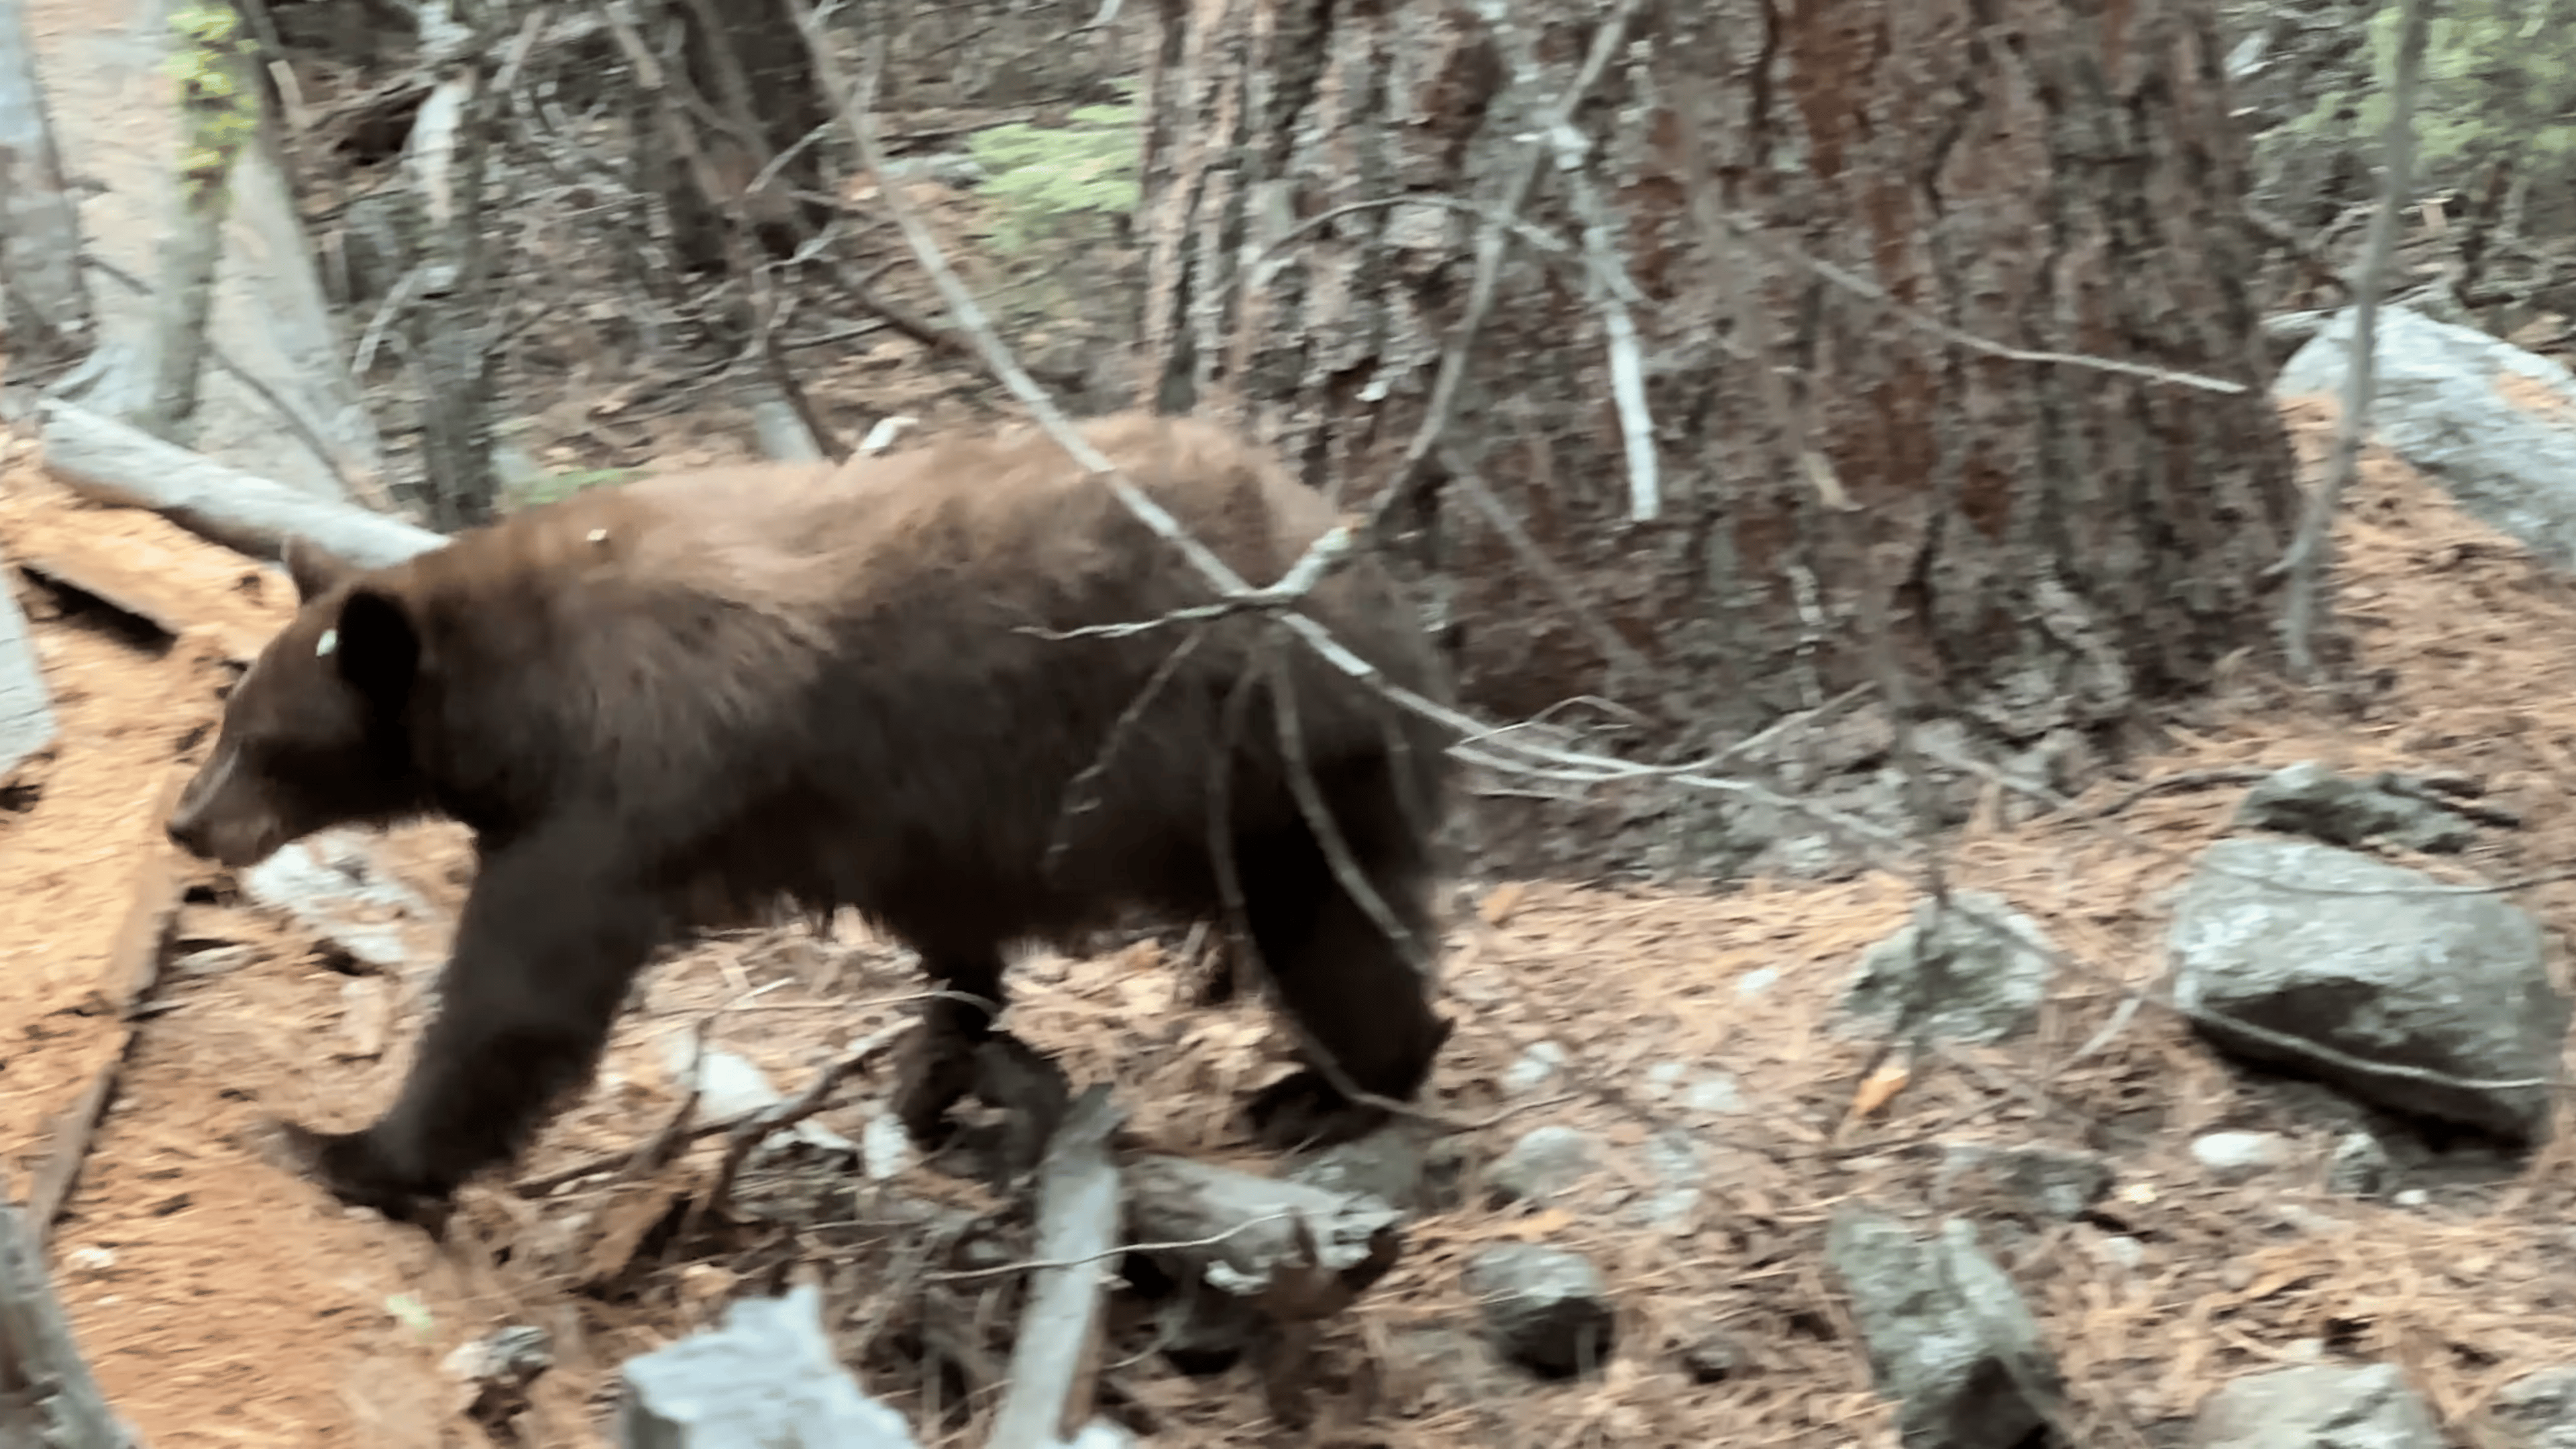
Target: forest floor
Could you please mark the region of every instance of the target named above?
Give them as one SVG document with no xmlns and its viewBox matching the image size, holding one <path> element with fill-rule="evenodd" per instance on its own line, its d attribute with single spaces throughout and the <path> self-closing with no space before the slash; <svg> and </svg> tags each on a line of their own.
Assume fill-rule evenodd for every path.
<svg viewBox="0 0 2576 1449">
<path fill-rule="evenodd" d="M 2333 1130 L 2221 1066 L 2169 1012 L 2146 1009 L 2080 1061 L 2074 1052 L 2161 971 L 2165 896 L 2236 808 L 2238 783 L 2152 792 L 2104 815 L 1989 810 L 1947 847 L 1954 883 L 2002 893 L 2073 957 L 2034 1037 L 1932 1058 L 1891 1101 L 1851 1110 L 1871 1050 L 1831 1024 L 1858 953 L 1904 919 L 1920 883 L 1876 873 L 1829 884 L 1750 880 L 1723 892 L 1482 881 L 1456 915 L 1445 988 L 1460 1025 L 1434 1091 L 1459 1116 L 1487 1112 L 1503 1077 L 1541 1041 L 1565 1049 L 1564 1095 L 1469 1138 L 1470 1174 L 1534 1125 L 1563 1121 L 1617 1147 L 1684 1126 L 1708 1164 L 1704 1193 L 1678 1221 L 1646 1228 L 1618 1208 L 1651 1184 L 1612 1165 L 1545 1209 L 1467 1204 L 1414 1222 L 1403 1262 L 1326 1333 L 1318 1445 L 1893 1446 L 1891 1423 L 1821 1256 L 1826 1213 L 1847 1197 L 1921 1211 L 1945 1141 L 2117 1143 L 2118 1184 L 2101 1220 L 2051 1226 L 2003 1253 L 2067 1373 L 2083 1443 L 2155 1443 L 2225 1376 L 2317 1355 L 2398 1361 L 2464 1443 L 2484 1398 L 2516 1375 L 2565 1361 L 2576 1278 L 2576 1167 L 2565 1134 L 2514 1171 L 2442 1183 L 2416 1208 L 2329 1196 L 2321 1177 Z M 62 744 L 0 793 L 0 1162 L 20 1191 L 48 1154 L 57 1120 L 122 1047 L 111 982 L 130 911 L 164 868 L 189 885 L 164 971 L 51 1244 L 58 1284 L 107 1392 L 155 1446 L 597 1445 L 616 1362 L 709 1321 L 735 1285 L 774 1281 L 783 1256 L 818 1264 L 829 1311 L 869 1387 L 922 1421 L 925 1385 L 875 1338 L 908 1202 L 976 1203 L 980 1189 L 916 1164 L 884 1179 L 790 1163 L 829 1210 L 779 1234 L 669 1245 L 648 1232 L 704 1177 L 713 1140 L 655 1175 L 522 1197 L 503 1183 L 472 1188 L 450 1245 L 334 1206 L 264 1156 L 251 1124 L 272 1111 L 355 1125 L 391 1091 L 470 864 L 452 827 L 419 826 L 361 846 L 418 899 L 389 916 L 403 964 L 367 975 L 290 918 L 244 903 L 223 872 L 170 860 L 155 827 L 174 774 L 202 752 L 224 655 L 253 647 L 289 606 L 280 580 L 149 515 L 75 501 L 14 441 L 0 466 L 0 537 L 61 714 Z M 2244 685 L 2081 797 L 2103 807 L 2174 776 L 2242 782 L 2245 768 L 2294 762 L 2476 774 L 2528 827 L 2490 836 L 2467 863 L 2493 879 L 2543 873 L 2575 855 L 2576 613 L 2569 591 L 2399 463 L 2372 451 L 2342 523 L 2345 609 L 2385 693 L 2356 721 Z M 526 1179 L 630 1152 L 672 1114 L 671 1049 L 702 1032 L 791 1091 L 850 1041 L 899 1019 L 918 983 L 899 951 L 844 926 L 729 936 L 669 961 L 620 1025 L 604 1073 L 518 1169 Z M 1191 983 L 1145 943 L 1093 960 L 1039 957 L 1020 968 L 1012 1025 L 1081 1082 L 1112 1082 L 1142 1137 L 1164 1150 L 1261 1167 L 1215 1111 L 1282 1049 L 1258 1004 L 1186 1008 Z M 1592 1254 L 1619 1298 L 1620 1346 L 1599 1378 L 1547 1385 L 1496 1369 L 1475 1345 L 1461 1263 L 1495 1240 L 1543 1241 Z M 1193 1380 L 1128 1342 L 1103 1402 L 1172 1445 L 1300 1443 L 1268 1425 L 1249 1369 Z M 556 1358 L 504 1440 L 466 1416 L 440 1361 L 459 1345 L 511 1323 L 547 1329 Z M 2284 1131 L 2302 1148 L 2297 1166 L 2231 1187 L 2193 1164 L 2189 1139 L 2219 1126 Z M 1663 1062 L 1730 1073 L 1736 1111 L 1697 1114 L 1650 1084 Z M 176 646 L 37 576 L 50 568 L 190 626 Z M 819 1121 L 865 1142 L 885 1084 L 855 1081 Z M 2576 883 L 2520 892 L 2559 943 L 2576 924 Z M 925 1443 L 972 1444 L 989 1400 L 950 1401 Z M 2306 401 L 2283 410 L 2313 466 L 2331 410 Z M 1737 1361 L 1708 1384 L 1686 1362 L 1714 1336 Z"/>
</svg>

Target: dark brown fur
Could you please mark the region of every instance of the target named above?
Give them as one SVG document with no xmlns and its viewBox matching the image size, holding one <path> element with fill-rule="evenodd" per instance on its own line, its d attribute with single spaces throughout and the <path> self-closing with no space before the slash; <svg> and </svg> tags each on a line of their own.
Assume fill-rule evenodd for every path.
<svg viewBox="0 0 2576 1449">
<path fill-rule="evenodd" d="M 526 511 L 400 566 L 362 573 L 303 552 L 288 559 L 306 603 L 234 689 L 214 753 L 173 814 L 169 833 L 191 851 L 240 867 L 324 826 L 446 814 L 474 828 L 480 867 L 415 1065 L 390 1110 L 362 1132 L 289 1131 L 342 1198 L 428 1221 L 466 1177 L 512 1158 L 561 1096 L 587 1079 L 635 972 L 660 944 L 789 899 L 812 910 L 851 904 L 910 943 L 946 987 L 1000 1004 L 1005 947 L 1067 938 L 1133 909 L 1216 921 L 1223 913 L 1210 836 L 1212 782 L 1221 779 L 1250 933 L 1284 1008 L 1355 1085 L 1394 1099 L 1416 1095 L 1448 1030 L 1424 982 L 1336 881 L 1288 786 L 1265 660 L 1290 679 L 1310 767 L 1355 858 L 1417 940 L 1432 946 L 1433 833 L 1448 783 L 1443 737 L 1246 617 L 1216 625 L 1134 721 L 1083 810 L 1064 816 L 1067 794 L 1187 627 L 1122 638 L 1045 639 L 1022 631 L 1150 619 L 1210 598 L 1192 570 L 1040 432 L 948 440 L 843 467 L 763 465 L 648 480 Z M 1122 414 L 1083 431 L 1235 570 L 1256 584 L 1274 581 L 1333 520 L 1325 501 L 1229 434 L 1206 423 Z M 1398 683 L 1443 698 L 1447 682 L 1414 615 L 1364 559 L 1318 589 L 1306 611 Z M 944 1000 L 930 1006 L 898 1107 L 915 1135 L 936 1140 L 991 1023 L 982 1009 Z M 1308 1070 L 1252 1103 L 1266 1137 L 1348 1135 L 1378 1120 Z M 1255 679 L 1232 745 L 1221 730 L 1229 697 Z"/>
</svg>

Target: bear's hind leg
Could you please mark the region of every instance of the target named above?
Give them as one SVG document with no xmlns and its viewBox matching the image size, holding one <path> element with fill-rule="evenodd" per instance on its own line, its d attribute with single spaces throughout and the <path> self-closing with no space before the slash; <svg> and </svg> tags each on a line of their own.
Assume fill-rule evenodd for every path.
<svg viewBox="0 0 2576 1449">
<path fill-rule="evenodd" d="M 961 950 L 923 951 L 923 968 L 938 989 L 958 995 L 932 998 L 906 1047 L 893 1109 L 909 1136 L 924 1150 L 936 1149 L 949 1135 L 948 1113 L 975 1085 L 977 1048 L 993 1034 L 995 1018 L 1003 1002 L 1004 963 L 998 950 L 989 946 Z"/>
<path fill-rule="evenodd" d="M 1335 876 L 1320 845 L 1304 829 L 1237 841 L 1249 930 L 1279 1003 L 1305 1035 L 1308 1060 L 1321 1051 L 1358 1090 L 1399 1101 L 1412 1100 L 1426 1080 L 1452 1025 L 1434 1010 L 1430 982 Z M 1329 1144 L 1363 1134 L 1385 1121 L 1385 1110 L 1353 1101 L 1312 1065 L 1255 1094 L 1246 1112 L 1258 1136 L 1273 1149 Z M 1427 957 L 1439 950 L 1421 870 L 1402 836 L 1383 844 L 1345 824 L 1360 870 Z"/>
</svg>

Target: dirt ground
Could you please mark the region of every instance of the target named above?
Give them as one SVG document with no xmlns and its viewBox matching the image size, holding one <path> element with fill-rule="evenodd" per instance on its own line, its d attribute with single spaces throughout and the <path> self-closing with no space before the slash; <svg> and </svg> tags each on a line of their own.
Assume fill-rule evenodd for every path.
<svg viewBox="0 0 2576 1449">
<path fill-rule="evenodd" d="M 2098 820 L 1995 807 L 1949 853 L 1956 882 L 2003 893 L 2077 959 L 2031 1040 L 1932 1059 L 1884 1105 L 1852 1111 L 1870 1050 L 1828 1027 L 1856 954 L 1903 919 L 1918 885 L 1883 873 L 1831 885 L 1754 881 L 1721 895 L 1525 882 L 1484 885 L 1457 917 L 1446 986 L 1460 1029 L 1435 1090 L 1455 1116 L 1491 1113 L 1506 1070 L 1540 1041 L 1566 1049 L 1565 1099 L 1498 1122 L 1466 1144 L 1480 1164 L 1533 1125 L 1562 1120 L 1629 1148 L 1680 1125 L 1707 1161 L 1706 1190 L 1681 1222 L 1650 1229 L 1624 1210 L 1649 1183 L 1604 1170 L 1574 1200 L 1541 1210 L 1470 1205 L 1414 1224 L 1404 1261 L 1327 1335 L 1319 1445 L 1892 1446 L 1890 1424 L 1821 1262 L 1824 1215 L 1846 1196 L 1919 1210 L 1943 1140 L 2110 1142 L 2121 1179 L 2103 1213 L 2142 1245 L 2124 1264 L 2096 1222 L 2045 1228 L 2005 1252 L 2069 1377 L 2082 1442 L 2143 1444 L 2226 1376 L 2319 1354 L 2401 1362 L 2464 1443 L 2484 1399 L 2512 1377 L 2563 1360 L 2576 1283 L 2576 1182 L 2564 1136 L 2514 1172 L 2446 1181 L 2417 1209 L 2328 1197 L 2319 1183 L 2331 1129 L 2231 1074 L 2152 1006 L 2079 1061 L 2075 1051 L 2160 972 L 2165 894 L 2236 805 L 2238 786 L 2152 792 Z M 421 826 L 369 847 L 419 897 L 402 970 L 363 976 L 210 868 L 189 867 L 171 957 L 51 1247 L 60 1288 L 107 1391 L 155 1446 L 485 1445 L 439 1361 L 457 1346 L 508 1323 L 545 1327 L 556 1347 L 515 1443 L 596 1445 L 614 1363 L 711 1319 L 727 1293 L 809 1264 L 867 1384 L 921 1422 L 935 1393 L 950 1413 L 925 1442 L 971 1444 L 987 1401 L 925 1383 L 881 1335 L 913 1201 L 976 1203 L 980 1189 L 916 1165 L 884 1182 L 787 1165 L 768 1176 L 765 1202 L 806 1195 L 793 1222 L 669 1250 L 651 1233 L 719 1150 L 706 1141 L 661 1173 L 522 1194 L 501 1183 L 471 1189 L 451 1245 L 337 1209 L 266 1158 L 250 1126 L 267 1111 L 354 1125 L 390 1093 L 469 866 L 454 829 Z M 107 972 L 174 773 L 202 750 L 225 655 L 282 616 L 284 584 L 150 516 L 75 502 L 12 443 L 0 489 L 0 548 L 15 562 L 127 560 L 124 585 L 193 630 L 175 646 L 15 569 L 62 718 L 63 744 L 0 791 L 0 1162 L 24 1185 L 50 1150 L 51 1125 L 120 1046 Z M 2397 463 L 2371 455 L 2344 524 L 2345 605 L 2386 694 L 2358 725 L 2245 687 L 2083 800 L 2109 806 L 2141 782 L 2296 761 L 2476 774 L 2530 826 L 2490 837 L 2470 864 L 2498 879 L 2547 871 L 2576 853 L 2576 830 L 2552 806 L 2576 786 L 2576 599 Z M 543 1136 L 520 1180 L 622 1157 L 672 1115 L 667 1049 L 701 1030 L 791 1090 L 849 1042 L 901 1019 L 918 984 L 900 954 L 846 922 L 715 940 L 657 969 L 594 1088 Z M 1145 1138 L 1171 1151 L 1251 1162 L 1214 1110 L 1283 1049 L 1257 1006 L 1185 1010 L 1189 982 L 1146 943 L 1091 960 L 1035 959 L 1017 977 L 1013 1025 L 1081 1082 L 1113 1081 Z M 1554 1242 L 1594 1254 L 1621 1299 L 1621 1348 L 1598 1380 L 1546 1386 L 1494 1370 L 1462 1334 L 1475 1320 L 1459 1269 L 1474 1248 L 1502 1238 Z M 1103 1401 L 1173 1445 L 1276 1443 L 1248 1369 L 1192 1380 L 1131 1346 Z M 2236 1188 L 2211 1184 L 2184 1151 L 2191 1135 L 2225 1125 L 2290 1132 L 2309 1153 L 2300 1168 Z M 1732 1073 L 1743 1110 L 1700 1116 L 1653 1083 L 1663 1062 Z M 864 1141 L 884 1082 L 848 1085 L 825 1124 Z M 2558 940 L 2576 919 L 2576 884 L 2521 892 Z M 1682 1353 L 1721 1337 L 1739 1357 L 1720 1382 L 1700 1383 Z M 2287 409 L 2304 451 L 2322 450 L 2326 408 Z"/>
</svg>

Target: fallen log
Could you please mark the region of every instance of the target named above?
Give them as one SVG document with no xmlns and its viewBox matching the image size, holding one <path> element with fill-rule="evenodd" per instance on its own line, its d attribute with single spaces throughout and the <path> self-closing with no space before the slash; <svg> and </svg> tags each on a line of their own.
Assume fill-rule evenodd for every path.
<svg viewBox="0 0 2576 1449">
<path fill-rule="evenodd" d="M 4 780 L 29 758 L 53 744 L 58 729 L 49 694 L 26 622 L 7 579 L 6 561 L 0 561 L 0 780 Z"/>
<path fill-rule="evenodd" d="M 275 558 L 288 538 L 297 538 L 361 567 L 388 566 L 444 544 L 444 536 L 392 516 L 308 493 L 234 468 L 166 442 L 95 411 L 56 399 L 41 404 L 42 462 L 49 473 L 82 494 L 106 503 L 149 508 L 199 535 L 256 557 Z"/>
<path fill-rule="evenodd" d="M 1050 1449 L 1074 1439 L 1090 1419 L 1110 1274 L 1120 1220 L 1120 1170 L 1110 1154 L 1110 1140 L 1124 1116 L 1104 1085 L 1094 1085 L 1078 1097 L 1051 1139 L 1039 1170 L 1036 1267 L 1031 1274 L 1027 1302 L 1013 1346 L 1004 1395 L 986 1449 Z"/>
<path fill-rule="evenodd" d="M 40 1248 L 10 1196 L 6 1182 L 0 1180 L 0 1442 L 54 1449 L 142 1449 L 142 1440 L 112 1410 L 82 1356 L 46 1271 Z"/>
</svg>

